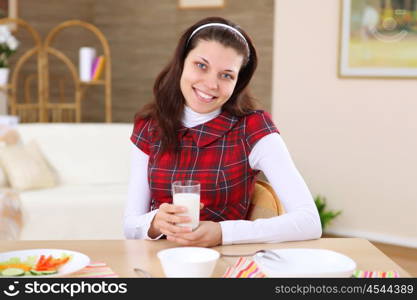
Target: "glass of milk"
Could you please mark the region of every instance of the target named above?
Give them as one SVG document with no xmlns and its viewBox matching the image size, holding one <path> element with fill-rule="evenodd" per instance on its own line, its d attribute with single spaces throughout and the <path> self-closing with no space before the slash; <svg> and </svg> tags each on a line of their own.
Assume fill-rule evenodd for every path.
<svg viewBox="0 0 417 300">
<path fill-rule="evenodd" d="M 193 230 L 198 227 L 199 223 L 200 209 L 200 182 L 191 180 L 182 180 L 180 181 L 176 181 L 172 183 L 173 203 L 175 205 L 182 206 L 186 208 L 186 212 L 178 215 L 182 216 L 186 216 L 190 217 L 191 221 L 187 223 L 175 224 L 182 227 L 191 227 Z"/>
</svg>

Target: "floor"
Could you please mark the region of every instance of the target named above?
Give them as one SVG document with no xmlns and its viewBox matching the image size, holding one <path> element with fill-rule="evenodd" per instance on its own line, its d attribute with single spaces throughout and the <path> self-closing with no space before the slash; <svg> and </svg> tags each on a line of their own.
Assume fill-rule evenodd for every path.
<svg viewBox="0 0 417 300">
<path fill-rule="evenodd" d="M 382 243 L 376 242 L 370 242 L 405 270 L 413 277 L 417 277 L 417 248 L 411 248 Z M 322 237 L 342 237 L 340 236 L 326 234 Z"/>
</svg>

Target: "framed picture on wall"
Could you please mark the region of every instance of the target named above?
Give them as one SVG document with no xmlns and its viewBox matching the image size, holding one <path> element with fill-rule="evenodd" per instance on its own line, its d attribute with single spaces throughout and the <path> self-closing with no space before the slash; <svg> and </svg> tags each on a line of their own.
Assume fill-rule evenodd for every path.
<svg viewBox="0 0 417 300">
<path fill-rule="evenodd" d="M 178 8 L 181 9 L 207 9 L 220 8 L 224 8 L 225 4 L 225 0 L 177 0 L 178 2 Z"/>
<path fill-rule="evenodd" d="M 402 78 L 417 78 L 417 0 L 341 0 L 341 20 L 339 62 L 339 77 Z"/>
</svg>

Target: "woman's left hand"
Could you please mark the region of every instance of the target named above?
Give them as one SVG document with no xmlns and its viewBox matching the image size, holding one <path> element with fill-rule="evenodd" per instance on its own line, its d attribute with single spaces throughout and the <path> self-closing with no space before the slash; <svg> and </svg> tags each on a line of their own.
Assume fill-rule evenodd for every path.
<svg viewBox="0 0 417 300">
<path fill-rule="evenodd" d="M 220 245 L 222 242 L 222 235 L 221 226 L 219 223 L 211 221 L 201 221 L 198 228 L 194 231 L 189 233 L 176 233 L 175 235 L 171 235 L 167 236 L 168 241 L 169 240 L 185 246 L 191 246 L 210 247 Z"/>
</svg>

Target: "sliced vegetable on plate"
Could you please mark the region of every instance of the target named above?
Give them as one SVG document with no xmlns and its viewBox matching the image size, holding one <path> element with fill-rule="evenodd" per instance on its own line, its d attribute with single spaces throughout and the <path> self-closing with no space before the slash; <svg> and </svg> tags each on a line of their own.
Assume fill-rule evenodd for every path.
<svg viewBox="0 0 417 300">
<path fill-rule="evenodd" d="M 40 248 L 38 249 L 27 249 L 4 252 L 0 252 L 0 277 L 28 276 L 57 277 L 55 276 L 63 277 L 78 271 L 86 267 L 90 262 L 90 258 L 84 254 L 76 251 L 64 249 L 56 249 Z"/>
<path fill-rule="evenodd" d="M 4 276 L 20 276 L 31 275 L 35 276 L 50 275 L 58 273 L 59 268 L 66 264 L 73 256 L 63 253 L 60 258 L 55 258 L 51 255 L 47 256 L 41 254 L 39 258 L 36 256 L 29 256 L 23 261 L 18 257 L 13 257 L 6 261 L 0 263 L 0 274 Z"/>
</svg>

